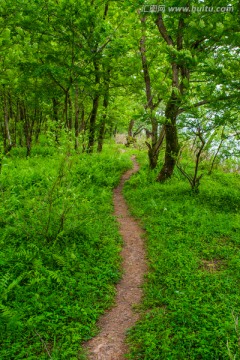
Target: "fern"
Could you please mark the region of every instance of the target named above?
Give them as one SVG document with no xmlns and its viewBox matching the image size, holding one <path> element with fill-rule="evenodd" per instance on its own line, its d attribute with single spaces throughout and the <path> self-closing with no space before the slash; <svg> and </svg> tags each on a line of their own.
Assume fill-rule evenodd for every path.
<svg viewBox="0 0 240 360">
<path fill-rule="evenodd" d="M 4 290 L 5 289 L 7 288 L 9 280 L 10 280 L 11 276 L 9 272 L 7 272 L 7 273 L 3 275 L 3 276 L 0 280 L 0 293 L 2 294 Z"/>
<path fill-rule="evenodd" d="M 66 259 L 63 258 L 65 257 L 58 255 L 60 254 L 53 254 L 52 256 L 53 258 L 59 266 L 63 267 L 66 266 L 66 262 L 67 263 Z"/>
<path fill-rule="evenodd" d="M 55 271 L 48 270 L 49 277 L 55 281 L 57 281 L 60 285 L 62 282 L 61 274 L 59 270 Z"/>
<path fill-rule="evenodd" d="M 6 306 L 1 303 L 0 302 L 0 306 L 1 316 L 9 319 L 10 318 L 16 317 L 17 315 L 17 311 L 12 308 L 8 306 Z"/>
<path fill-rule="evenodd" d="M 1 285 L 3 285 L 1 290 L 1 297 L 3 300 L 7 300 L 8 298 L 9 293 L 20 283 L 25 276 L 25 274 L 24 273 L 20 275 L 15 279 L 10 282 L 10 284 L 8 284 L 11 278 L 10 274 L 8 272 L 1 280 Z"/>
</svg>

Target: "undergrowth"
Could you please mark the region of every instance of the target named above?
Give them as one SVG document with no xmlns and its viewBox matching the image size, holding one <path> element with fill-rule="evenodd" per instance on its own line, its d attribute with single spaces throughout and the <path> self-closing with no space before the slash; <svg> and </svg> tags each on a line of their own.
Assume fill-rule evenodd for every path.
<svg viewBox="0 0 240 360">
<path fill-rule="evenodd" d="M 16 153 L 13 157 L 5 160 L 0 177 L 0 194 L 1 200 L 0 213 L 0 360 L 26 359 L 30 360 L 61 359 L 73 360 L 85 358 L 80 344 L 96 334 L 96 320 L 114 301 L 114 284 L 120 279 L 120 258 L 119 254 L 121 243 L 116 223 L 112 214 L 112 188 L 118 184 L 121 173 L 131 166 L 129 156 L 107 149 L 103 154 L 83 155 L 74 155 L 68 152 L 65 155 L 42 149 L 42 153 L 33 151 L 33 158 L 25 159 Z"/>
<path fill-rule="evenodd" d="M 156 183 L 156 172 L 149 172 L 146 162 L 141 155 L 139 159 L 142 165 L 140 172 L 132 177 L 125 185 L 125 195 L 134 215 L 140 219 L 146 231 L 146 245 L 148 250 L 149 271 L 144 285 L 145 295 L 141 309 L 142 313 L 141 319 L 128 333 L 130 352 L 128 358 L 132 360 L 181 360 L 192 359 L 215 360 L 240 359 L 240 330 L 239 326 L 240 304 L 240 227 L 239 205 L 240 191 L 238 174 L 228 174 L 218 171 L 209 176 L 203 177 L 199 194 L 192 193 L 186 180 L 177 171 L 173 178 L 164 184 Z"/>
</svg>

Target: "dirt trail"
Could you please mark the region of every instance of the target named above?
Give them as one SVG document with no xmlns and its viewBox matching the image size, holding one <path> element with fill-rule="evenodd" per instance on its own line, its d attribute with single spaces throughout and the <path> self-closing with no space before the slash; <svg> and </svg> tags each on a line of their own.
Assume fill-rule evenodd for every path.
<svg viewBox="0 0 240 360">
<path fill-rule="evenodd" d="M 123 239 L 124 245 L 122 251 L 123 267 L 124 273 L 122 279 L 117 286 L 117 292 L 115 306 L 104 315 L 100 320 L 98 324 L 101 330 L 99 335 L 87 342 L 86 347 L 89 352 L 89 360 L 121 360 L 125 359 L 124 354 L 127 354 L 127 347 L 125 343 L 125 336 L 126 330 L 130 328 L 139 318 L 138 313 L 133 310 L 133 305 L 137 304 L 141 301 L 142 291 L 141 286 L 143 282 L 144 273 L 146 272 L 146 267 L 144 246 L 144 242 L 142 238 L 143 232 L 137 222 L 129 213 L 127 205 L 123 197 L 122 192 L 124 182 L 133 174 L 138 171 L 139 167 L 133 156 L 133 168 L 125 173 L 122 177 L 119 185 L 114 191 L 114 213 L 120 225 L 120 233 Z"/>
</svg>

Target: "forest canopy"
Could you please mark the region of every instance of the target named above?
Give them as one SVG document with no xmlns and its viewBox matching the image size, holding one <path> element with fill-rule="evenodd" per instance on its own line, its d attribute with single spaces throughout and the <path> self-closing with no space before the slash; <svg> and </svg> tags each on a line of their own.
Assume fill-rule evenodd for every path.
<svg viewBox="0 0 240 360">
<path fill-rule="evenodd" d="M 82 1 L 48 0 L 44 1 L 2 0 L 0 9 L 1 13 L 0 31 L 1 35 L 0 49 L 1 63 L 0 67 L 1 157 L 9 153 L 14 146 L 26 147 L 26 156 L 30 156 L 33 144 L 37 143 L 42 134 L 59 144 L 61 137 L 67 134 L 76 150 L 90 152 L 101 151 L 104 140 L 119 132 L 126 132 L 129 126 L 129 134 L 145 131 L 150 135 L 147 145 L 150 166 L 153 170 L 157 165 L 160 150 L 165 143 L 165 159 L 157 180 L 162 181 L 171 176 L 178 159 L 184 137 L 199 144 L 198 148 L 219 149 L 218 154 L 226 158 L 237 153 L 226 145 L 235 146 L 239 136 L 239 5 L 236 1 L 228 5 L 223 1 L 204 3 L 200 1 L 165 1 L 163 6 L 145 1 Z"/>
</svg>

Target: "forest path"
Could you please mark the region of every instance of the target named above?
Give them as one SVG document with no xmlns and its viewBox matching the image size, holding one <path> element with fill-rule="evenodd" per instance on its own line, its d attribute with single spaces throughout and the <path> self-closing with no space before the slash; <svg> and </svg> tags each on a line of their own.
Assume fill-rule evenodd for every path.
<svg viewBox="0 0 240 360">
<path fill-rule="evenodd" d="M 98 323 L 99 328 L 101 329 L 99 334 L 85 344 L 89 354 L 89 360 L 121 360 L 125 359 L 124 354 L 127 354 L 127 347 L 125 343 L 125 336 L 126 332 L 139 318 L 139 314 L 133 310 L 133 306 L 140 303 L 142 295 L 142 291 L 141 286 L 143 282 L 144 276 L 147 269 L 145 258 L 144 242 L 142 238 L 144 232 L 140 227 L 135 219 L 129 214 L 128 207 L 122 194 L 124 182 L 140 169 L 134 157 L 132 157 L 133 164 L 133 168 L 127 171 L 122 177 L 118 186 L 114 191 L 113 199 L 114 203 L 114 213 L 120 226 L 120 231 L 123 241 L 123 248 L 121 254 L 122 257 L 123 275 L 121 280 L 116 287 L 117 293 L 114 307 L 104 314 Z"/>
</svg>

